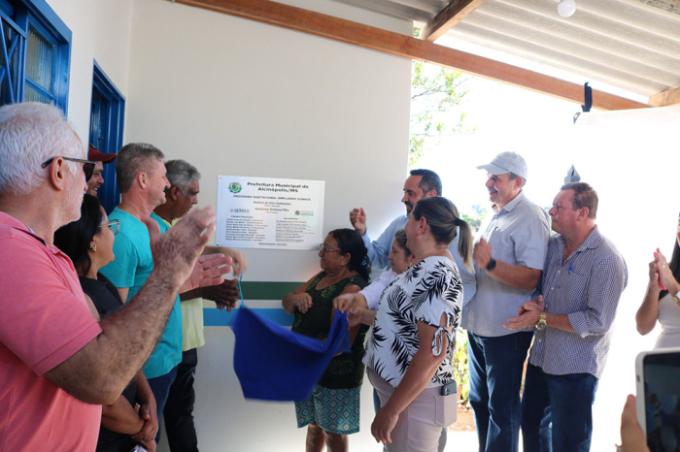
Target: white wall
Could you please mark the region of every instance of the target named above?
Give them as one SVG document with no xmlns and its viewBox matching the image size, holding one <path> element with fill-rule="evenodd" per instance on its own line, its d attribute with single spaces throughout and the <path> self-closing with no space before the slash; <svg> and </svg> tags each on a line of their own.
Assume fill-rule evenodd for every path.
<svg viewBox="0 0 680 452">
<path fill-rule="evenodd" d="M 675 237 L 680 200 L 677 194 L 677 168 L 680 163 L 675 128 L 680 118 L 680 106 L 655 109 L 584 114 L 576 126 L 556 127 L 534 127 L 531 120 L 522 128 L 502 133 L 458 137 L 450 140 L 440 153 L 431 155 L 422 161 L 423 167 L 432 166 L 448 168 L 442 175 L 446 193 L 464 212 L 477 203 L 489 208 L 488 195 L 483 185 L 486 179 L 485 172 L 474 168 L 489 161 L 500 151 L 516 150 L 528 161 L 529 175 L 525 190 L 528 197 L 542 206 L 551 206 L 571 165 L 575 165 L 583 180 L 591 184 L 599 195 L 598 223 L 601 233 L 613 241 L 626 260 L 630 281 L 619 302 L 608 360 L 598 387 L 594 408 L 593 451 L 607 451 L 619 440 L 620 416 L 627 393 L 635 393 L 635 356 L 641 351 L 651 349 L 660 330 L 658 326 L 652 334 L 642 338 L 635 329 L 635 314 L 641 303 L 649 280 L 648 265 L 657 246 L 670 259 Z"/>
<path fill-rule="evenodd" d="M 99 65 L 124 96 L 127 96 L 130 53 L 130 35 L 132 22 L 133 0 L 47 0 L 50 6 L 72 31 L 71 67 L 69 88 L 68 117 L 75 127 L 83 143 L 87 144 L 89 136 L 93 66 L 93 60 L 97 60 Z"/>
<path fill-rule="evenodd" d="M 217 178 L 220 174 L 326 180 L 325 231 L 349 226 L 348 211 L 362 205 L 369 214 L 369 230 L 377 233 L 404 210 L 399 201 L 407 166 L 410 84 L 410 61 L 306 34 L 160 0 L 137 0 L 134 5 L 126 129 L 126 142 L 143 141 L 155 144 L 170 158 L 183 158 L 198 167 L 202 174 L 199 205 L 216 205 Z M 207 345 L 199 350 L 196 420 L 202 450 L 286 451 L 302 449 L 305 431 L 297 429 L 293 405 L 245 401 L 232 369 L 233 334 L 228 327 L 206 327 Z M 244 279 L 255 281 L 303 281 L 319 270 L 316 252 L 276 250 L 246 250 L 250 268 Z M 368 381 L 365 386 L 362 432 L 351 437 L 351 444 L 361 450 L 375 444 L 369 433 L 373 412 Z M 358 10 L 334 1 L 295 1 L 296 6 L 303 6 L 358 21 Z M 411 28 L 409 23 L 361 11 L 362 20 L 409 35 Z"/>
</svg>

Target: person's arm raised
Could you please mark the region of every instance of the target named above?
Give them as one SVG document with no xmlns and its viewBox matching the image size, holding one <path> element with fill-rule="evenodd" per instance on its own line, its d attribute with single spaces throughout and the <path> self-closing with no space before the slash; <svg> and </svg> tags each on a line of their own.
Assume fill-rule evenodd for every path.
<svg viewBox="0 0 680 452">
<path fill-rule="evenodd" d="M 638 332 L 642 335 L 646 335 L 654 329 L 657 321 L 659 310 L 659 295 L 661 291 L 659 284 L 659 275 L 656 269 L 656 262 L 652 261 L 649 265 L 649 280 L 645 295 L 642 303 L 636 314 L 636 327 Z"/>
<path fill-rule="evenodd" d="M 215 229 L 215 215 L 211 208 L 195 209 L 162 236 L 155 240 L 153 253 L 155 268 L 145 284 L 122 310 L 100 322 L 102 333 L 73 355 L 46 373 L 46 377 L 77 399 L 90 404 L 112 404 L 146 361 L 155 347 L 163 331 L 174 304 L 179 289 L 190 276 L 202 251 Z"/>
</svg>

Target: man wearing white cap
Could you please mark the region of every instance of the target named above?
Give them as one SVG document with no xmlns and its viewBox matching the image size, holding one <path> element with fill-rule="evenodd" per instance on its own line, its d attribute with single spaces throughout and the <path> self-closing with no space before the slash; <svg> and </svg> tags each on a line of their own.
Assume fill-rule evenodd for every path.
<svg viewBox="0 0 680 452">
<path fill-rule="evenodd" d="M 481 452 L 517 452 L 521 412 L 519 395 L 524 361 L 533 336 L 532 328 L 516 332 L 502 327 L 506 319 L 515 317 L 520 306 L 531 299 L 540 278 L 546 255 L 550 231 L 547 212 L 527 199 L 522 190 L 527 178 L 527 164 L 521 156 L 513 152 L 503 152 L 495 157 L 491 163 L 477 167 L 488 172 L 486 186 L 495 213 L 484 221 L 474 247 L 473 256 L 476 267 L 477 290 L 475 295 L 463 308 L 462 327 L 468 330 L 470 373 L 470 402 L 474 410 Z"/>
</svg>

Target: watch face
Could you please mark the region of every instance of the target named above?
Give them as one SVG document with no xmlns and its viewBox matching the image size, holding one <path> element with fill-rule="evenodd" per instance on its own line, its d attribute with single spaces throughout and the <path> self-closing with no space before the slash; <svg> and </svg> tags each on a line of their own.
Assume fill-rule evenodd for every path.
<svg viewBox="0 0 680 452">
<path fill-rule="evenodd" d="M 540 331 L 546 330 L 545 329 L 547 325 L 545 321 L 539 321 L 536 325 L 536 329 Z"/>
</svg>

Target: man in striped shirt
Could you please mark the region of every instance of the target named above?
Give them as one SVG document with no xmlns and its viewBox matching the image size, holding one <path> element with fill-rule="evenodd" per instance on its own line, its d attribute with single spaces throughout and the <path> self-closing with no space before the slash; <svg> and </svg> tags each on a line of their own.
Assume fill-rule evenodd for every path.
<svg viewBox="0 0 680 452">
<path fill-rule="evenodd" d="M 592 433 L 592 407 L 598 382 L 604 368 L 611 338 L 613 322 L 620 297 L 627 284 L 628 276 L 625 261 L 613 244 L 601 235 L 596 224 L 598 196 L 591 186 L 585 183 L 573 183 L 564 185 L 555 199 L 550 214 L 555 235 L 550 238 L 538 300 L 524 303 L 520 309 L 519 316 L 509 320 L 504 326 L 513 330 L 534 326 L 537 330 L 529 360 L 522 403 L 522 428 L 525 452 L 550 451 L 589 451 Z"/>
</svg>

